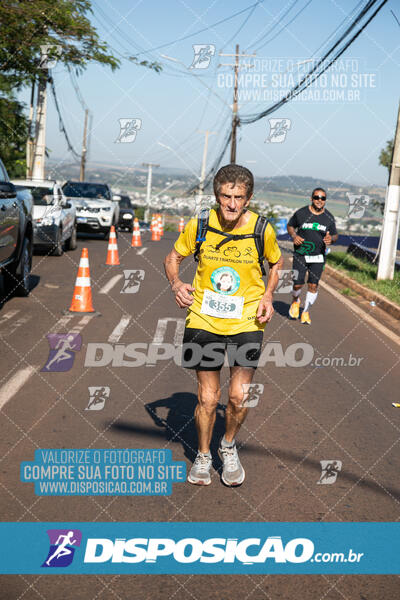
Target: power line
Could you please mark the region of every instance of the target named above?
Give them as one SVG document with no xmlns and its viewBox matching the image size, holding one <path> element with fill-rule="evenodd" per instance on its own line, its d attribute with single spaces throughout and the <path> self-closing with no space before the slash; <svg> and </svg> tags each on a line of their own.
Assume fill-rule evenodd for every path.
<svg viewBox="0 0 400 600">
<path fill-rule="evenodd" d="M 376 10 L 366 22 L 353 36 L 319 72 L 317 71 L 335 49 L 349 34 L 372 7 L 376 4 L 378 0 L 370 0 L 364 7 L 346 30 L 335 43 L 316 64 L 307 75 L 287 93 L 287 95 L 278 102 L 262 112 L 258 114 L 249 115 L 240 118 L 240 124 L 247 124 L 254 123 L 275 111 L 303 91 L 324 73 L 343 53 L 355 40 L 381 9 L 388 0 L 384 0 Z"/>
<path fill-rule="evenodd" d="M 259 50 L 279 36 L 281 32 L 285 29 L 303 12 L 313 0 L 308 0 L 308 1 L 292 18 L 289 22 L 282 26 L 282 28 L 269 39 L 265 41 L 262 45 L 256 48 L 255 51 Z"/>
<path fill-rule="evenodd" d="M 152 52 L 180 42 L 197 35 L 228 21 L 243 13 L 252 9 L 259 4 L 264 2 L 266 0 L 258 0 L 256 3 L 251 5 L 246 8 L 231 15 L 230 16 L 220 20 L 215 23 L 195 32 L 186 35 L 172 41 L 144 51 L 139 53 L 138 55 Z"/>
<path fill-rule="evenodd" d="M 273 23 L 261 37 L 252 44 L 255 45 L 259 43 L 275 29 L 282 19 L 284 19 L 286 16 L 297 3 L 300 0 L 294 0 L 292 3 L 284 13 L 281 17 L 279 13 L 278 14 L 275 18 L 275 23 Z"/>
<path fill-rule="evenodd" d="M 65 127 L 63 119 L 60 110 L 58 101 L 55 87 L 54 80 L 52 76 L 49 77 L 50 88 L 52 92 L 53 97 L 59 120 L 59 130 L 63 133 L 66 140 L 68 149 L 72 154 L 76 160 L 80 161 L 80 156 L 75 150 L 71 142 Z"/>
<path fill-rule="evenodd" d="M 83 109 L 87 111 L 88 107 L 83 97 L 80 89 L 78 83 L 77 79 L 74 73 L 69 64 L 68 63 L 67 68 L 70 76 L 71 82 L 74 88 L 77 98 Z"/>
</svg>

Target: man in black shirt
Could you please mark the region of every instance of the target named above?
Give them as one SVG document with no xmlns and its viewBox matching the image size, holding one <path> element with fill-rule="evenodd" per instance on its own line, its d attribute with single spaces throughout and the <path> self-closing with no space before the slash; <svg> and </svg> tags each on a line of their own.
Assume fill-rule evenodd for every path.
<svg viewBox="0 0 400 600">
<path fill-rule="evenodd" d="M 326 191 L 321 188 L 314 188 L 311 197 L 311 204 L 296 211 L 289 220 L 287 227 L 288 233 L 292 237 L 294 245 L 293 262 L 293 301 L 289 310 L 289 316 L 297 320 L 300 310 L 300 297 L 302 286 L 304 285 L 306 272 L 308 272 L 308 289 L 304 307 L 301 317 L 301 323 L 311 324 L 309 308 L 315 301 L 317 297 L 318 283 L 325 265 L 325 255 L 326 247 L 337 241 L 338 237 L 334 216 L 325 208 L 326 200 Z"/>
</svg>

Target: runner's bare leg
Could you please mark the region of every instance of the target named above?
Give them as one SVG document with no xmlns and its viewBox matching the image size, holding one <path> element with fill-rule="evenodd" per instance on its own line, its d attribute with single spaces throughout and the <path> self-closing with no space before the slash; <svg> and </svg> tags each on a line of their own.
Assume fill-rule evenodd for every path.
<svg viewBox="0 0 400 600">
<path fill-rule="evenodd" d="M 195 421 L 198 437 L 198 448 L 200 452 L 205 453 L 209 452 L 212 434 L 216 418 L 216 409 L 220 399 L 221 394 L 220 385 L 220 371 L 197 371 L 198 389 L 198 403 L 195 410 Z"/>
<path fill-rule="evenodd" d="M 232 442 L 245 419 L 248 411 L 248 408 L 242 406 L 244 397 L 243 384 L 251 384 L 255 371 L 253 368 L 236 366 L 230 368 L 229 400 L 227 406 L 225 415 L 226 425 L 226 429 L 225 438 L 227 442 Z"/>
</svg>

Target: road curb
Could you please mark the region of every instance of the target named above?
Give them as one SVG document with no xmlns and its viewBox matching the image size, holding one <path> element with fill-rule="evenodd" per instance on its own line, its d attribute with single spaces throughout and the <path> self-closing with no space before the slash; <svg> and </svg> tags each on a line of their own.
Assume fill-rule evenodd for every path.
<svg viewBox="0 0 400 600">
<path fill-rule="evenodd" d="M 363 296 L 366 300 L 375 302 L 377 306 L 395 318 L 400 320 L 400 307 L 386 298 L 378 292 L 372 290 L 357 282 L 349 276 L 327 264 L 325 266 L 325 273 L 331 276 L 339 282 L 344 284 L 354 291 Z"/>
<path fill-rule="evenodd" d="M 382 324 L 375 318 L 366 313 L 364 309 L 361 308 L 356 305 L 350 300 L 346 298 L 340 293 L 327 283 L 321 280 L 320 279 L 319 285 L 334 296 L 338 300 L 344 304 L 364 320 L 368 322 L 372 326 L 383 334 L 387 336 L 390 340 L 394 342 L 400 346 L 400 337 L 391 330 Z"/>
</svg>

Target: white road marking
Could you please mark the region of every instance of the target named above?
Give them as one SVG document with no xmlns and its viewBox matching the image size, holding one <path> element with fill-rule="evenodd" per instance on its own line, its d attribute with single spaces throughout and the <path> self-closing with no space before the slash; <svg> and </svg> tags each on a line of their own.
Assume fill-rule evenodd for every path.
<svg viewBox="0 0 400 600">
<path fill-rule="evenodd" d="M 6 382 L 0 388 L 0 410 L 25 384 L 34 373 L 40 371 L 40 366 L 30 365 L 18 371 Z M 51 331 L 52 333 L 63 332 L 79 333 L 90 321 L 94 315 L 92 314 L 84 315 L 80 320 L 75 327 L 69 330 L 68 324 L 75 315 L 73 313 L 67 314 L 60 318 Z"/>
<path fill-rule="evenodd" d="M 141 255 L 148 249 L 147 247 L 144 247 L 140 248 L 139 251 L 138 249 L 136 253 L 137 255 Z"/>
<path fill-rule="evenodd" d="M 89 314 L 82 317 L 82 318 L 75 327 L 70 330 L 71 333 L 79 333 L 90 321 L 93 318 L 93 314 Z"/>
<path fill-rule="evenodd" d="M 34 372 L 39 370 L 40 367 L 31 365 L 17 371 L 0 389 L 0 411 L 6 403 L 19 391 L 28 380 Z"/>
<path fill-rule="evenodd" d="M 116 284 L 123 276 L 122 274 L 119 274 L 114 276 L 102 287 L 98 293 L 101 294 L 107 294 Z"/>
<path fill-rule="evenodd" d="M 9 320 L 16 315 L 19 311 L 18 309 L 16 310 L 11 310 L 5 314 L 1 317 L 0 318 L 0 325 L 4 322 L 8 321 Z"/>
<path fill-rule="evenodd" d="M 57 321 L 53 328 L 49 331 L 52 333 L 56 333 L 65 331 L 67 328 L 68 323 L 73 319 L 74 315 L 73 313 L 69 313 L 67 314 L 66 314 Z"/>
<path fill-rule="evenodd" d="M 110 343 L 117 343 L 120 339 L 124 332 L 128 326 L 131 320 L 131 316 L 127 315 L 126 315 L 122 317 L 120 321 L 111 334 L 108 339 L 109 344 Z"/>
<path fill-rule="evenodd" d="M 5 330 L 0 332 L 0 336 L 6 337 L 11 335 L 17 328 L 26 323 L 31 319 L 31 315 L 27 315 L 21 317 L 9 325 Z"/>
<path fill-rule="evenodd" d="M 168 322 L 175 323 L 174 345 L 181 345 L 185 327 L 185 319 L 181 318 L 163 318 L 158 320 L 156 330 L 153 339 L 153 344 L 160 344 L 164 342 L 166 334 Z"/>
</svg>

